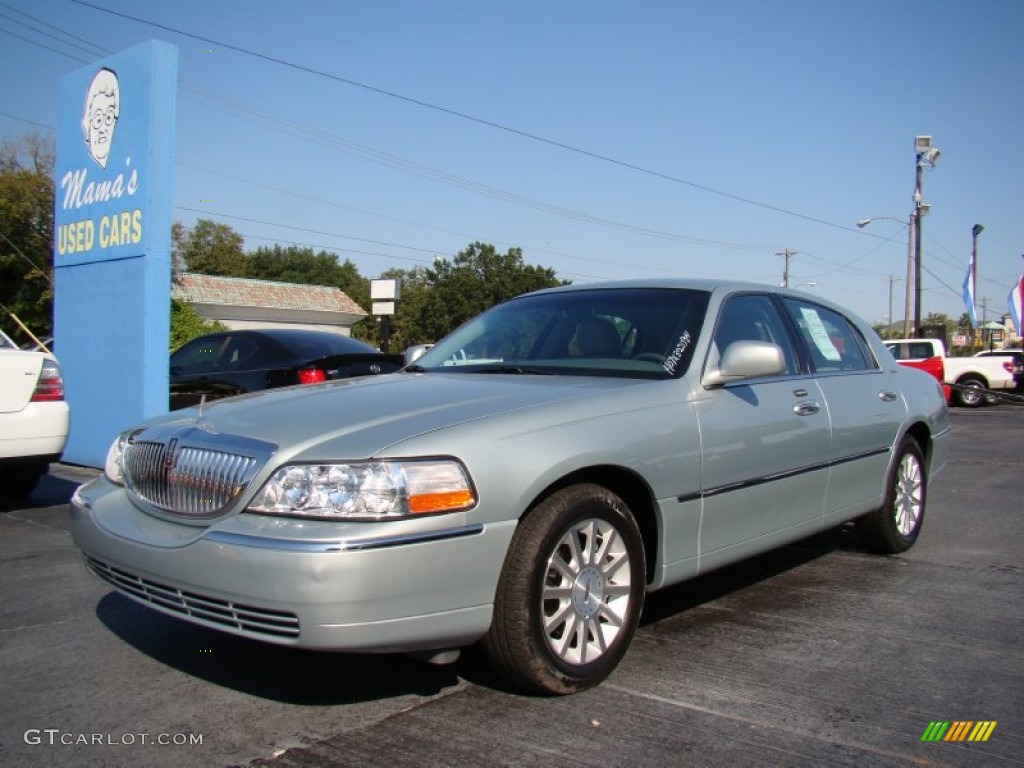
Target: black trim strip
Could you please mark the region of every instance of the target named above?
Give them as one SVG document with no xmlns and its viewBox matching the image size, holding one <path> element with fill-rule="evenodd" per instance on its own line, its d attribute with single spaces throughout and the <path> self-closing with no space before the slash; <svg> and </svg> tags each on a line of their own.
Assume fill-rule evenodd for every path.
<svg viewBox="0 0 1024 768">
<path fill-rule="evenodd" d="M 795 469 L 716 487 L 693 493 L 680 495 L 676 497 L 679 504 L 711 497 L 734 491 L 741 490 L 822 470 L 891 452 L 890 447 L 884 447 L 861 453 L 842 457 L 825 462 L 818 463 Z"/>
</svg>

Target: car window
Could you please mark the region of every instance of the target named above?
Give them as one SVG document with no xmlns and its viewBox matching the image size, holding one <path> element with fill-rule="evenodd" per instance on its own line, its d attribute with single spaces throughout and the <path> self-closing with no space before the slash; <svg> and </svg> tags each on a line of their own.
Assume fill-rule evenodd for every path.
<svg viewBox="0 0 1024 768">
<path fill-rule="evenodd" d="M 922 342 L 900 342 L 902 343 L 887 344 L 886 346 L 897 360 L 911 360 L 928 358 L 934 356 L 934 348 L 930 343 Z"/>
<path fill-rule="evenodd" d="M 210 336 L 196 339 L 185 344 L 171 355 L 170 364 L 175 373 L 190 374 L 214 370 L 220 365 L 224 349 L 230 340 L 231 336 Z"/>
<path fill-rule="evenodd" d="M 250 337 L 233 336 L 223 349 L 221 361 L 221 365 L 224 370 L 232 370 L 237 371 L 251 369 L 256 365 L 259 349 L 257 342 Z"/>
<path fill-rule="evenodd" d="M 809 351 L 815 370 L 819 372 L 873 370 L 878 367 L 865 340 L 849 321 L 841 315 L 824 307 L 795 299 L 784 298 L 783 302 L 796 325 Z"/>
<path fill-rule="evenodd" d="M 785 373 L 791 375 L 799 372 L 799 359 L 784 321 L 770 297 L 762 294 L 743 294 L 729 298 L 723 307 L 715 330 L 714 341 L 720 355 L 724 354 L 729 345 L 738 341 L 763 341 L 775 344 L 781 348 L 785 363 Z"/>
<path fill-rule="evenodd" d="M 417 369 L 460 372 L 545 373 L 663 378 L 680 376 L 689 365 L 708 303 L 707 292 L 670 289 L 603 289 L 584 291 L 547 292 L 521 297 L 497 306 L 458 329 L 417 360 Z"/>
</svg>

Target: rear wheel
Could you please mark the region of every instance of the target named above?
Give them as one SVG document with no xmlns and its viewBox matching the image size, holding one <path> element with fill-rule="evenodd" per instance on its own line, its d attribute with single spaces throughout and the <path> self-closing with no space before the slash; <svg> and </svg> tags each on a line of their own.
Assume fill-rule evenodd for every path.
<svg viewBox="0 0 1024 768">
<path fill-rule="evenodd" d="M 977 378 L 969 377 L 957 382 L 960 388 L 956 389 L 956 399 L 959 404 L 964 407 L 978 407 L 986 403 L 986 399 L 983 390 L 985 387 L 985 382 Z"/>
<path fill-rule="evenodd" d="M 0 471 L 0 496 L 11 498 L 20 498 L 29 495 L 36 487 L 40 478 L 48 471 L 48 465 L 30 465 L 6 468 Z"/>
<path fill-rule="evenodd" d="M 901 443 L 887 480 L 885 499 L 881 507 L 859 519 L 857 525 L 862 541 L 869 550 L 884 554 L 895 554 L 906 551 L 915 543 L 923 522 L 927 493 L 927 477 L 922 451 L 915 439 L 907 437 Z"/>
<path fill-rule="evenodd" d="M 497 671 L 519 686 L 546 693 L 567 694 L 597 685 L 614 669 L 626 651 L 639 622 L 645 591 L 645 556 L 639 528 L 624 501 L 603 487 L 582 483 L 558 491 L 529 513 L 520 523 L 506 557 L 496 597 L 492 627 L 483 642 L 484 651 Z"/>
</svg>

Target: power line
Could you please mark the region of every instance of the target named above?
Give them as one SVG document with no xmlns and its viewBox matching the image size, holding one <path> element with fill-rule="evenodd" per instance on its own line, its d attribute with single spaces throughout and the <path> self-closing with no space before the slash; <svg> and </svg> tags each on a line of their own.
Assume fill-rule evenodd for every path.
<svg viewBox="0 0 1024 768">
<path fill-rule="evenodd" d="M 725 192 L 657 171 L 445 107 L 238 46 L 222 42 L 79 0 L 72 0 L 78 4 L 106 13 L 165 30 L 284 66 L 480 124 L 649 175 L 778 212 L 848 231 L 877 236 L 780 207 Z M 367 159 L 373 159 L 403 170 L 528 207 L 548 213 L 570 217 L 580 221 L 618 228 L 637 233 L 682 240 L 690 243 L 740 249 L 762 250 L 762 247 L 693 238 L 669 232 L 663 232 L 555 206 L 478 183 L 350 142 Z M 104 52 L 109 50 L 1 2 L 3 7 Z M 3 17 L 63 44 L 91 53 L 87 49 L 0 13 Z M 77 61 L 81 59 L 4 30 L 0 30 L 16 38 Z M 264 115 L 272 115 L 236 101 L 235 107 Z M 290 120 L 297 129 L 316 130 Z M 340 142 L 346 141 L 321 131 L 321 135 Z M 284 118 L 274 115 L 274 127 Z M 598 260 L 561 254 L 568 257 L 594 261 Z M 8 115 L 13 118 L 37 125 L 41 124 Z M 848 269 L 850 265 L 836 265 L 841 269 Z M 214 98 L 228 99 L 213 93 Z"/>
<path fill-rule="evenodd" d="M 0 237 L 9 244 L 15 253 L 43 275 L 52 286 L 53 284 L 53 280 L 48 269 L 40 266 L 34 262 L 31 258 L 22 252 L 20 248 L 1 231 L 0 232 Z"/>
<path fill-rule="evenodd" d="M 549 214 L 623 231 L 698 245 L 759 252 L 771 249 L 775 246 L 739 243 L 694 237 L 668 231 L 645 227 L 559 206 L 481 183 L 363 145 L 308 125 L 292 120 L 286 116 L 259 109 L 220 94 L 190 85 L 189 90 L 194 90 L 205 96 L 212 94 L 217 102 L 214 106 L 230 113 L 230 108 L 242 110 L 248 123 L 252 123 L 254 115 L 268 128 L 316 143 L 334 150 L 355 156 L 424 178 L 457 187 L 472 192 Z"/>
<path fill-rule="evenodd" d="M 56 132 L 54 127 L 26 118 L 20 117 L 6 112 L 0 111 L 0 115 L 12 119 L 27 123 L 52 132 Z"/>
<path fill-rule="evenodd" d="M 220 218 L 265 225 L 281 229 L 316 234 L 374 244 L 434 254 L 455 255 L 444 249 L 425 248 L 369 239 L 309 228 L 299 227 L 294 225 L 213 211 L 197 209 L 187 206 L 175 205 L 176 209 Z M 626 266 L 637 268 L 637 265 L 566 254 L 556 254 L 569 258 L 578 259 L 582 261 L 615 266 Z M 346 249 L 347 252 L 390 258 L 417 261 L 416 259 L 377 252 L 360 251 L 353 249 Z M 661 269 L 641 266 L 640 268 L 667 274 L 678 274 L 678 269 Z M 586 277 L 601 279 L 597 276 L 570 272 L 551 267 L 560 273 L 571 274 L 579 274 Z M 542 249 L 533 249 L 526 246 L 518 246 L 532 252 L 542 252 Z M 271 238 L 255 238 L 269 240 Z M 338 250 L 332 247 L 328 250 Z"/>
<path fill-rule="evenodd" d="M 89 62 L 85 60 L 50 47 L 5 29 L 0 29 L 0 33 L 3 33 L 15 38 L 44 49 L 79 62 L 85 64 Z"/>
<path fill-rule="evenodd" d="M 204 42 L 302 72 L 314 75 L 380 95 L 508 133 L 657 178 L 686 186 L 729 199 L 845 231 L 856 231 L 850 227 L 706 186 L 666 173 L 618 159 L 483 118 L 321 70 L 242 47 L 96 5 L 84 0 L 72 0 L 72 2 L 99 11 Z"/>
<path fill-rule="evenodd" d="M 677 240 L 697 245 L 756 251 L 771 250 L 773 246 L 760 246 L 697 238 L 631 224 L 550 204 L 486 185 L 370 148 L 275 114 L 182 81 L 188 87 L 202 95 L 247 113 L 264 119 L 267 126 L 293 135 L 297 134 L 282 127 L 287 124 L 304 133 L 306 139 L 344 151 L 337 143 L 347 147 L 352 154 L 430 179 L 551 214 L 634 233 Z M 217 45 L 249 55 L 347 84 L 368 89 L 392 97 L 475 121 L 607 161 L 748 202 L 761 205 L 778 211 L 809 218 L 781 208 L 751 201 L 635 166 L 574 147 L 425 102 L 253 51 L 88 3 L 74 0 L 80 4 L 107 13 Z M 848 231 L 862 232 L 819 220 Z M 75 37 L 98 48 L 94 43 Z M 59 28 L 48 25 L 69 36 Z"/>
<path fill-rule="evenodd" d="M 62 44 L 79 50 L 92 56 L 97 56 L 95 50 L 83 46 L 71 41 L 63 40 L 52 34 L 44 30 L 15 18 L 6 14 L 0 13 L 0 18 L 5 19 Z M 0 2 L 0 6 L 13 10 L 18 10 Z"/>
<path fill-rule="evenodd" d="M 109 55 L 112 51 L 92 42 L 49 23 L 49 22 L 34 16 L 4 2 L 0 2 L 0 6 L 4 7 L 17 14 L 43 25 L 65 37 L 81 42 L 105 55 Z M 36 30 L 47 36 L 66 44 L 71 45 L 75 44 L 60 39 L 40 30 Z M 31 26 L 21 22 L 15 22 L 20 23 L 24 26 Z M 87 50 L 86 52 L 95 55 L 92 51 Z"/>
</svg>

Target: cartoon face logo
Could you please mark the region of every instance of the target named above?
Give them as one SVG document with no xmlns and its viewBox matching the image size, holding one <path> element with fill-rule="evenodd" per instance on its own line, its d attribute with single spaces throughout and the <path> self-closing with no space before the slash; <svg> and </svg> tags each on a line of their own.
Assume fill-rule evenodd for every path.
<svg viewBox="0 0 1024 768">
<path fill-rule="evenodd" d="M 84 140 L 90 155 L 100 167 L 105 168 L 109 156 L 115 128 L 119 116 L 120 98 L 118 77 L 112 69 L 102 68 L 92 78 L 86 96 L 82 121 Z"/>
</svg>

